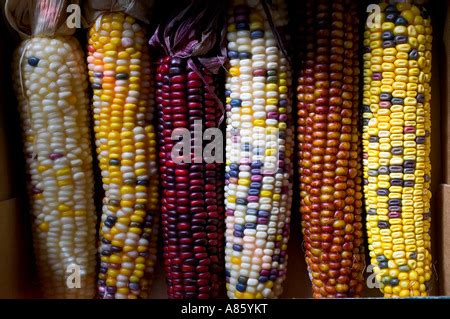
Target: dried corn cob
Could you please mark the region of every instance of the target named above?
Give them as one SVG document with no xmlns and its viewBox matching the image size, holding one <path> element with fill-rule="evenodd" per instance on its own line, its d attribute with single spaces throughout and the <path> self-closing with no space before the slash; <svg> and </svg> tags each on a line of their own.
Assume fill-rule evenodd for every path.
<svg viewBox="0 0 450 319">
<path fill-rule="evenodd" d="M 364 256 L 362 222 L 362 174 L 360 162 L 360 154 L 358 126 L 358 92 L 359 74 L 358 51 L 358 18 L 357 5 L 349 0 L 334 1 L 322 0 L 306 2 L 306 44 L 305 61 L 300 71 L 297 91 L 298 95 L 298 123 L 299 167 L 301 198 L 302 229 L 304 237 L 307 263 L 315 298 L 332 297 L 355 297 L 361 295 L 363 287 Z"/>
<path fill-rule="evenodd" d="M 33 229 L 35 254 L 42 291 L 45 297 L 54 298 L 93 298 L 95 291 L 95 231 L 96 217 L 93 199 L 93 176 L 88 114 L 87 82 L 83 52 L 77 40 L 71 36 L 42 36 L 36 33 L 36 37 L 23 41 L 15 54 L 13 63 L 14 69 L 13 79 L 21 116 L 24 139 L 27 169 L 30 179 L 29 186 L 32 213 L 34 218 Z M 36 7 L 39 12 L 38 17 L 46 16 L 47 1 L 37 1 Z M 66 6 L 59 2 L 60 9 L 65 11 Z M 78 275 L 80 280 L 78 288 L 77 280 Z M 72 281 L 69 275 L 74 275 Z"/>
<path fill-rule="evenodd" d="M 157 84 L 156 97 L 159 111 L 160 169 L 162 184 L 162 228 L 164 243 L 164 262 L 169 298 L 196 298 L 203 299 L 216 297 L 222 287 L 223 264 L 224 213 L 221 176 L 223 168 L 221 163 L 207 162 L 205 158 L 199 157 L 207 142 L 202 141 L 206 129 L 219 127 L 219 121 L 222 115 L 218 99 L 215 95 L 217 77 L 198 63 L 198 59 L 209 56 L 214 56 L 213 50 L 217 49 L 219 43 L 215 41 L 215 30 L 220 33 L 219 25 L 214 17 L 221 16 L 214 12 L 216 4 L 207 3 L 203 6 L 197 6 L 193 3 L 184 10 L 173 20 L 179 19 L 182 23 L 174 29 L 158 30 L 149 42 L 171 54 L 160 59 L 156 76 Z M 187 144 L 189 149 L 183 149 L 183 155 L 188 154 L 188 160 L 182 160 L 173 154 L 177 141 L 173 137 L 177 130 L 184 129 L 190 139 Z M 212 33 L 203 38 L 177 37 L 183 31 L 186 35 L 193 25 L 202 32 L 212 29 Z M 164 30 L 164 36 L 170 35 L 171 41 L 179 46 L 168 49 L 159 32 Z M 193 46 L 184 48 L 185 43 L 191 45 L 194 41 L 201 42 L 196 47 L 201 49 L 202 54 L 199 58 Z M 198 18 L 197 23 L 191 23 Z"/>
<path fill-rule="evenodd" d="M 156 239 L 153 233 L 158 197 L 158 186 L 156 162 L 156 135 L 152 121 L 152 111 L 150 101 L 151 83 L 150 79 L 151 73 L 149 50 L 146 44 L 144 28 L 134 18 L 122 12 L 100 14 L 89 33 L 88 62 L 89 74 L 94 94 L 93 101 L 94 117 L 97 151 L 105 194 L 100 232 L 101 239 L 100 254 L 101 261 L 98 285 L 98 291 L 101 298 L 133 299 L 147 296 L 149 283 L 147 274 L 152 272 L 154 257 L 150 255 L 155 253 L 151 241 Z"/>
<path fill-rule="evenodd" d="M 386 297 L 426 296 L 429 289 L 431 276 L 430 207 L 430 143 L 431 55 L 432 33 L 430 19 L 425 9 L 406 3 L 394 5 L 381 4 L 381 25 L 374 23 L 366 29 L 364 43 L 366 50 L 364 57 L 363 142 L 364 160 L 364 188 L 367 213 L 367 225 L 371 261 L 382 291 Z"/>
<path fill-rule="evenodd" d="M 272 1 L 272 8 L 267 3 L 241 0 L 234 0 L 230 9 L 228 31 L 227 35 L 228 43 L 229 66 L 226 87 L 227 132 L 225 197 L 226 209 L 226 273 L 228 298 L 270 298 L 279 296 L 282 291 L 282 284 L 285 277 L 287 258 L 286 249 L 289 236 L 291 198 L 292 193 L 291 178 L 292 132 L 289 125 L 290 103 L 288 91 L 291 83 L 289 64 L 269 23 L 270 18 L 276 27 L 281 29 L 287 25 L 287 10 L 283 1 Z M 267 16 L 267 9 L 271 10 L 271 17 Z"/>
</svg>

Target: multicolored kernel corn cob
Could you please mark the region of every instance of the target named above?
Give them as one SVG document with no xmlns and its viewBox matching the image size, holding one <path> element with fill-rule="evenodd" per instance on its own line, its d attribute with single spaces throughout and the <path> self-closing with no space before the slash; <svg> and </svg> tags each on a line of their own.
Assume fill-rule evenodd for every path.
<svg viewBox="0 0 450 319">
<path fill-rule="evenodd" d="M 235 0 L 232 4 L 228 18 L 228 47 L 229 65 L 226 86 L 226 95 L 227 127 L 225 199 L 226 207 L 226 255 L 225 260 L 228 298 L 272 298 L 280 295 L 286 271 L 287 257 L 287 243 L 289 235 L 292 188 L 291 184 L 293 135 L 290 124 L 291 106 L 289 92 L 291 81 L 290 66 L 270 26 L 264 7 L 270 4 L 255 1 Z M 272 20 L 275 26 L 282 29 L 287 25 L 287 10 L 283 1 L 272 1 L 270 7 Z"/>
<path fill-rule="evenodd" d="M 381 24 L 373 23 L 371 27 L 366 28 L 364 42 L 366 50 L 364 57 L 363 140 L 364 162 L 364 188 L 367 213 L 367 228 L 371 261 L 385 297 L 427 296 L 430 286 L 430 280 L 432 275 L 430 229 L 430 178 L 431 168 L 429 156 L 430 152 L 431 47 L 432 43 L 432 31 L 430 19 L 425 9 L 406 3 L 387 5 L 382 3 Z"/>
<path fill-rule="evenodd" d="M 156 133 L 152 121 L 152 110 L 150 101 L 151 85 L 151 71 L 149 49 L 146 43 L 144 28 L 133 17 L 121 12 L 101 14 L 94 23 L 89 32 L 88 62 L 89 74 L 94 95 L 93 99 L 94 119 L 97 151 L 105 194 L 100 232 L 101 241 L 100 252 L 101 263 L 98 284 L 98 291 L 101 298 L 133 299 L 148 296 L 148 273 L 152 272 L 155 251 L 153 242 L 157 237 L 153 235 L 156 211 L 158 204 L 158 180 L 156 162 Z"/>
<path fill-rule="evenodd" d="M 306 24 L 304 28 L 306 34 L 305 59 L 300 70 L 297 90 L 298 104 L 298 139 L 300 188 L 302 223 L 308 269 L 313 286 L 313 294 L 314 298 L 335 297 L 355 297 L 361 295 L 363 287 L 364 249 L 363 243 L 362 204 L 362 170 L 360 162 L 360 135 L 358 131 L 358 111 L 359 107 L 358 18 L 357 4 L 349 0 L 334 1 L 306 1 Z"/>
<path fill-rule="evenodd" d="M 76 39 L 70 36 L 59 36 L 51 37 L 37 36 L 22 42 L 14 57 L 13 66 L 14 70 L 13 79 L 21 116 L 24 139 L 27 169 L 30 178 L 29 185 L 32 212 L 34 219 L 33 225 L 34 245 L 40 283 L 44 297 L 53 298 L 93 298 L 95 291 L 95 238 L 96 216 L 93 198 L 93 176 L 88 114 L 89 101 L 87 93 L 88 84 L 85 72 L 86 65 L 84 61 L 82 49 Z M 67 277 L 72 274 L 80 276 L 80 285 L 77 289 L 77 279 L 71 280 Z"/>
</svg>

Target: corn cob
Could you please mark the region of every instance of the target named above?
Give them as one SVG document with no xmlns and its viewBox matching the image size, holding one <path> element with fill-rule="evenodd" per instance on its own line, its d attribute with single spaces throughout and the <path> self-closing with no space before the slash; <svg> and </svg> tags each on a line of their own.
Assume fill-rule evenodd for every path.
<svg viewBox="0 0 450 319">
<path fill-rule="evenodd" d="M 228 298 L 271 298 L 279 296 L 282 292 L 282 284 L 285 277 L 287 258 L 287 243 L 289 235 L 291 199 L 292 194 L 291 179 L 292 132 L 289 125 L 289 116 L 291 112 L 289 96 L 290 78 L 290 66 L 279 45 L 269 22 L 269 18 L 264 8 L 271 10 L 274 25 L 282 32 L 287 23 L 287 10 L 283 1 L 273 1 L 270 9 L 266 3 L 241 0 L 234 0 L 230 9 L 227 32 L 229 64 L 226 86 L 226 96 L 227 126 L 225 199 L 226 209 L 226 236 L 225 261 Z"/>
<path fill-rule="evenodd" d="M 221 176 L 223 176 L 223 165 L 204 153 L 208 148 L 205 133 L 209 133 L 214 127 L 218 131 L 222 114 L 220 101 L 216 95 L 218 77 L 213 72 L 222 65 L 219 40 L 221 7 L 206 0 L 200 6 L 198 1 L 191 1 L 189 5 L 168 23 L 159 28 L 150 41 L 151 45 L 163 49 L 164 53 L 159 62 L 156 76 L 157 86 L 156 95 L 159 114 L 160 168 L 162 183 L 162 228 L 164 244 L 164 264 L 169 298 L 194 298 L 203 299 L 216 297 L 222 288 L 224 224 L 224 213 Z M 174 137 L 181 131 L 185 134 L 180 142 Z M 181 153 L 176 155 L 179 143 L 184 144 Z M 171 38 L 172 47 L 166 42 L 166 37 Z M 191 32 L 194 25 L 197 32 Z M 182 21 L 174 25 L 173 21 Z"/>
<path fill-rule="evenodd" d="M 70 36 L 57 36 L 53 37 L 36 37 L 23 41 L 15 54 L 13 63 L 14 69 L 13 79 L 21 116 L 24 139 L 27 169 L 30 178 L 29 185 L 32 213 L 34 218 L 33 229 L 35 254 L 43 295 L 50 298 L 90 298 L 94 297 L 95 267 L 95 231 L 96 217 L 93 199 L 93 176 L 88 116 L 87 79 L 85 75 L 85 64 L 81 48 L 76 39 Z M 72 274 L 80 274 L 80 287 L 73 281 L 67 277 Z M 76 284 L 71 288 L 69 283 Z"/>
<path fill-rule="evenodd" d="M 152 271 L 154 260 L 154 235 L 154 218 L 158 204 L 158 186 L 156 162 L 156 134 L 152 121 L 152 110 L 150 101 L 151 85 L 150 77 L 151 73 L 149 49 L 146 44 L 144 28 L 134 18 L 122 12 L 100 14 L 89 33 L 88 60 L 89 74 L 94 94 L 93 103 L 96 144 L 104 191 L 103 210 L 100 229 L 101 245 L 99 250 L 101 262 L 98 284 L 98 293 L 101 298 L 133 299 L 148 296 L 148 276 Z"/>
<path fill-rule="evenodd" d="M 221 286 L 221 277 L 223 269 L 223 199 L 220 193 L 222 169 L 219 163 L 206 163 L 194 157 L 196 144 L 195 137 L 191 142 L 191 163 L 180 163 L 170 156 L 176 142 L 171 138 L 174 128 L 187 128 L 194 137 L 194 124 L 199 123 L 205 128 L 217 127 L 221 115 L 215 97 L 208 91 L 207 86 L 214 91 L 214 77 L 205 70 L 201 70 L 203 81 L 198 74 L 187 65 L 184 59 L 167 57 L 161 59 L 157 76 L 157 99 L 160 115 L 160 168 L 162 183 L 162 224 L 164 243 L 164 262 L 167 279 L 169 298 L 216 298 Z"/>
<path fill-rule="evenodd" d="M 364 42 L 366 50 L 364 55 L 363 138 L 364 189 L 367 212 L 367 227 L 371 262 L 374 267 L 376 278 L 385 297 L 426 296 L 430 287 L 431 271 L 430 212 L 430 142 L 431 56 L 432 34 L 430 19 L 425 9 L 406 3 L 399 3 L 395 5 L 381 4 L 381 24 L 374 24 L 366 28 Z"/>
<path fill-rule="evenodd" d="M 306 44 L 305 61 L 300 71 L 297 91 L 298 95 L 298 119 L 299 165 L 302 224 L 308 269 L 313 286 L 313 298 L 332 297 L 355 297 L 361 295 L 363 288 L 364 253 L 362 223 L 362 174 L 360 162 L 360 154 L 358 126 L 358 87 L 359 79 L 358 46 L 358 17 L 357 6 L 353 1 L 342 0 L 334 1 L 307 1 L 306 14 Z"/>
</svg>

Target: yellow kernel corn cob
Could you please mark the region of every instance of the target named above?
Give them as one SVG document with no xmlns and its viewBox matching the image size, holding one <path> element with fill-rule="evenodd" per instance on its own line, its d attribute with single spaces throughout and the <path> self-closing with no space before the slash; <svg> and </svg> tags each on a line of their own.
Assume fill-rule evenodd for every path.
<svg viewBox="0 0 450 319">
<path fill-rule="evenodd" d="M 381 22 L 378 26 L 375 20 L 367 27 L 364 36 L 366 51 L 364 55 L 363 138 L 365 188 L 364 189 L 367 213 L 367 228 L 371 261 L 382 292 L 387 297 L 427 296 L 432 273 L 430 231 L 430 145 L 431 54 L 432 34 L 430 19 L 425 9 L 406 3 L 399 3 L 395 5 L 381 4 Z"/>
<path fill-rule="evenodd" d="M 52 38 L 46 37 L 36 37 L 23 41 L 15 54 L 13 64 L 14 71 L 13 78 L 21 116 L 24 139 L 27 170 L 30 178 L 29 185 L 32 214 L 34 218 L 33 229 L 35 254 L 42 291 L 45 297 L 54 298 L 92 298 L 95 293 L 95 260 L 96 256 L 95 239 L 96 216 L 93 199 L 93 175 L 90 142 L 86 66 L 81 48 L 76 39 L 70 36 L 57 36 Z"/>
<path fill-rule="evenodd" d="M 93 101 L 96 144 L 105 195 L 100 233 L 101 238 L 100 255 L 101 261 L 98 285 L 98 291 L 101 298 L 133 299 L 147 296 L 149 287 L 149 275 L 152 271 L 155 249 L 154 218 L 157 207 L 156 144 L 155 131 L 152 121 L 153 108 L 150 103 L 151 91 L 151 71 L 149 51 L 146 41 L 144 29 L 133 17 L 121 12 L 103 14 L 98 17 L 91 28 L 89 34 L 88 60 L 89 74 L 94 94 Z"/>
</svg>

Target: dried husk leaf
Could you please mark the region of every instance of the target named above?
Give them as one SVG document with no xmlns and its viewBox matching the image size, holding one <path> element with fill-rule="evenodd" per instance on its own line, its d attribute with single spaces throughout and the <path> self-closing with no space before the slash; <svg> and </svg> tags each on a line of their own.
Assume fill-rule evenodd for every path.
<svg viewBox="0 0 450 319">
<path fill-rule="evenodd" d="M 66 22 L 70 13 L 67 12 L 67 7 L 72 4 L 78 5 L 79 1 L 75 0 L 7 0 L 5 3 L 5 15 L 8 22 L 14 30 L 16 30 L 23 39 L 35 36 L 44 36 L 71 35 L 75 32 L 75 28 L 69 28 Z"/>
</svg>

